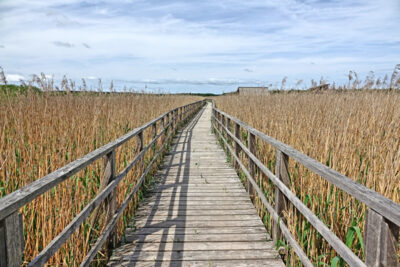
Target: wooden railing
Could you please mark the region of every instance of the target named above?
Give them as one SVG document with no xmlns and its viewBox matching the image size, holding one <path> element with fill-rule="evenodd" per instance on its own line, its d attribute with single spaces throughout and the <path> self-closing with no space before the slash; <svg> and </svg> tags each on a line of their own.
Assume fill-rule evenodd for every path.
<svg viewBox="0 0 400 267">
<path fill-rule="evenodd" d="M 343 260 L 351 266 L 399 266 L 397 257 L 398 249 L 400 218 L 400 205 L 311 158 L 287 145 L 276 140 L 218 109 L 213 104 L 213 111 L 212 122 L 213 128 L 222 140 L 238 168 L 240 168 L 247 178 L 247 190 L 251 196 L 255 191 L 274 221 L 272 229 L 272 237 L 275 242 L 283 235 L 304 266 L 314 266 L 288 228 L 282 216 L 285 206 L 285 201 L 289 201 L 312 225 L 326 240 Z M 359 258 L 298 198 L 289 188 L 289 173 L 288 166 L 289 158 L 291 158 L 368 206 L 365 225 L 365 263 Z M 262 141 L 267 143 L 276 149 L 276 176 L 256 157 L 255 137 Z M 267 177 L 275 186 L 275 203 L 274 207 L 269 203 L 255 180 L 256 168 Z M 241 131 L 247 131 L 247 146 L 240 141 Z M 244 165 L 240 158 L 240 150 L 248 159 L 248 166 Z M 229 143 L 235 144 L 233 148 Z"/>
<path fill-rule="evenodd" d="M 23 254 L 24 240 L 22 215 L 18 213 L 19 209 L 47 191 L 53 188 L 90 164 L 103 157 L 105 161 L 105 165 L 102 183 L 106 183 L 104 189 L 98 193 L 94 199 L 87 205 L 82 210 L 64 229 L 61 233 L 52 240 L 28 266 L 43 266 L 90 215 L 101 203 L 105 202 L 108 220 L 105 228 L 82 262 L 80 266 L 88 266 L 107 239 L 111 246 L 115 246 L 117 241 L 115 227 L 122 213 L 142 184 L 153 164 L 164 150 L 174 134 L 178 125 L 196 112 L 204 105 L 205 101 L 199 101 L 169 111 L 138 128 L 131 131 L 118 139 L 99 148 L 59 169 L 0 199 L 0 266 L 20 266 Z M 133 167 L 138 163 L 142 164 L 144 155 L 161 138 L 162 144 L 147 166 L 142 166 L 141 176 L 122 204 L 117 209 L 116 204 L 116 187 Z M 115 150 L 135 136 L 138 138 L 139 152 L 121 173 L 116 174 Z M 143 146 L 143 131 L 149 127 L 153 129 L 151 142 L 147 145 Z M 161 131 L 157 132 L 157 122 Z"/>
</svg>

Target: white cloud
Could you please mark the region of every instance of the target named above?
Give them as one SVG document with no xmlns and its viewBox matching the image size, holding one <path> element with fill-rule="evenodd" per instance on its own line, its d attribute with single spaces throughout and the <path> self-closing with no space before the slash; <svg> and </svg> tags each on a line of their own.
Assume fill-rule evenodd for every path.
<svg viewBox="0 0 400 267">
<path fill-rule="evenodd" d="M 216 77 L 222 81 L 230 80 L 279 81 L 285 74 L 294 79 L 325 76 L 340 80 L 351 69 L 362 72 L 373 70 L 392 69 L 400 55 L 400 15 L 400 5 L 396 0 L 374 1 L 369 0 L 331 1 L 261 0 L 247 1 L 235 0 L 217 1 L 207 0 L 195 3 L 182 1 L 116 1 L 86 2 L 61 0 L 49 1 L 6 0 L 0 3 L 0 15 L 2 19 L 1 36 L 7 36 L 0 50 L 0 57 L 5 71 L 18 72 L 27 75 L 40 72 L 53 73 L 57 78 L 65 74 L 76 79 L 89 76 L 118 80 L 151 80 L 162 81 L 173 80 L 186 82 L 194 89 L 205 84 L 212 84 L 208 77 Z"/>
<path fill-rule="evenodd" d="M 19 82 L 21 80 L 25 80 L 26 78 L 24 76 L 17 74 L 7 74 L 5 75 L 8 82 Z"/>
</svg>

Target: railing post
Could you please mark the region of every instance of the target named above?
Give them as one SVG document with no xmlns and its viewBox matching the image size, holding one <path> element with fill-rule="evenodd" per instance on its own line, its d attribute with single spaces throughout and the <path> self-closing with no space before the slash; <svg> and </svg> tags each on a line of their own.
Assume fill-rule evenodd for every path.
<svg viewBox="0 0 400 267">
<path fill-rule="evenodd" d="M 181 107 L 179 108 L 180 112 L 180 121 L 182 121 L 183 115 L 183 108 Z"/>
<path fill-rule="evenodd" d="M 397 258 L 399 234 L 399 227 L 388 220 L 372 209 L 368 209 L 366 213 L 365 232 L 364 238 L 365 242 L 366 264 L 370 267 L 374 266 L 379 267 L 399 266 Z"/>
<path fill-rule="evenodd" d="M 255 140 L 255 135 L 248 131 L 248 148 L 253 155 L 257 154 L 256 153 Z M 249 164 L 248 167 L 249 173 L 256 182 L 255 173 L 255 165 L 252 159 L 249 156 L 248 163 Z M 254 202 L 254 190 L 251 183 L 250 182 L 248 178 L 247 180 L 247 184 L 248 192 L 250 196 L 250 197 Z"/>
<path fill-rule="evenodd" d="M 171 132 L 173 132 L 175 128 L 175 115 L 174 117 L 175 113 L 175 110 L 173 110 L 170 115 L 171 115 Z"/>
<path fill-rule="evenodd" d="M 113 150 L 103 157 L 104 162 L 104 166 L 103 183 L 108 185 L 110 183 L 115 179 L 115 150 Z M 116 188 L 110 193 L 105 202 L 106 220 L 106 225 L 111 220 L 116 211 L 116 201 L 117 193 Z M 117 232 L 114 228 L 109 237 L 108 242 L 108 247 L 115 248 L 118 242 Z"/>
<path fill-rule="evenodd" d="M 218 113 L 218 117 L 217 115 L 219 122 L 222 122 L 222 117 L 221 113 Z M 218 127 L 221 133 L 222 134 L 223 134 L 222 127 L 218 122 Z"/>
<path fill-rule="evenodd" d="M 23 223 L 22 214 L 18 214 L 18 212 L 15 212 L 10 215 L 4 219 L 0 221 L 0 267 L 11 266 L 21 266 L 24 248 Z"/>
<path fill-rule="evenodd" d="M 278 179 L 282 181 L 285 185 L 289 187 L 290 183 L 289 173 L 288 169 L 289 157 L 284 153 L 278 150 L 277 149 L 276 162 L 276 175 Z M 282 192 L 280 191 L 278 187 L 275 187 L 275 210 L 279 217 L 282 217 L 284 211 L 288 204 L 286 198 Z M 281 237 L 281 232 L 280 227 L 277 223 L 273 223 L 272 235 L 275 245 Z"/>
<path fill-rule="evenodd" d="M 152 129 L 152 138 L 154 139 L 157 135 L 157 122 L 155 122 L 154 124 L 153 122 Z"/>
<path fill-rule="evenodd" d="M 227 131 L 232 132 L 231 129 L 231 119 L 227 117 L 226 120 L 226 125 Z M 227 139 L 226 139 L 229 145 L 230 142 L 232 145 L 232 139 L 228 133 L 227 134 Z M 233 159 L 232 160 L 233 162 Z"/>
<path fill-rule="evenodd" d="M 226 133 L 224 128 L 225 124 L 225 117 L 222 113 L 221 115 L 221 121 L 220 119 L 222 126 L 221 124 L 222 135 L 223 137 L 227 135 L 227 133 Z M 224 144 L 221 145 L 224 147 Z"/>
<path fill-rule="evenodd" d="M 143 149 L 144 145 L 143 144 L 143 132 L 142 130 L 139 134 L 138 132 L 137 139 L 137 151 L 140 153 Z M 139 163 L 140 169 L 140 173 L 141 175 L 144 169 L 144 163 L 143 165 L 144 159 L 143 161 L 144 155 L 142 155 L 142 156 Z"/>
<path fill-rule="evenodd" d="M 213 107 L 212 109 L 212 115 L 214 116 L 211 116 L 211 124 L 214 129 L 215 127 L 215 117 L 214 119 L 215 115 L 215 111 Z"/>
<path fill-rule="evenodd" d="M 235 122 L 235 136 L 239 141 L 240 139 L 240 126 L 239 124 Z M 240 146 L 236 141 L 235 143 L 235 153 L 238 159 L 240 160 L 240 153 L 241 149 Z M 238 163 L 236 163 L 236 168 L 238 169 L 240 168 Z"/>
<path fill-rule="evenodd" d="M 163 144 L 165 139 L 166 133 L 164 130 L 165 130 L 165 116 L 163 116 L 161 120 L 161 130 L 159 131 L 164 131 L 164 132 L 161 137 L 161 144 Z"/>
</svg>

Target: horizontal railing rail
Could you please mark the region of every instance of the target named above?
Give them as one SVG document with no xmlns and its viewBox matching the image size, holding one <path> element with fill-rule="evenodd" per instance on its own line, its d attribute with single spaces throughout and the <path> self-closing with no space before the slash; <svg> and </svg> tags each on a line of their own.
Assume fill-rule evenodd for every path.
<svg viewBox="0 0 400 267">
<path fill-rule="evenodd" d="M 120 217 L 132 198 L 141 186 L 145 178 L 175 132 L 178 124 L 184 121 L 200 109 L 206 101 L 203 100 L 173 109 L 167 112 L 113 141 L 68 164 L 20 189 L 13 192 L 0 199 L 0 266 L 17 266 L 21 264 L 23 250 L 22 215 L 18 213 L 19 209 L 41 195 L 58 185 L 95 161 L 103 157 L 106 163 L 103 176 L 106 184 L 91 202 L 85 206 L 79 214 L 75 216 L 65 229 L 49 243 L 28 266 L 44 265 L 67 240 L 74 232 L 92 213 L 104 201 L 108 206 L 105 210 L 109 212 L 106 226 L 80 266 L 88 266 L 106 240 L 111 239 L 114 246 L 116 242 L 115 228 Z M 142 166 L 141 177 L 117 210 L 116 203 L 116 186 L 139 161 L 143 166 L 143 158 L 146 152 L 152 148 L 161 137 L 162 143 L 160 147 L 146 167 Z M 134 158 L 119 174 L 115 175 L 115 150 L 133 138 L 137 137 L 139 145 L 138 149 L 139 153 Z M 149 126 L 153 128 L 152 141 L 143 147 L 143 133 Z M 161 124 L 159 133 L 157 133 L 157 123 Z"/>
<path fill-rule="evenodd" d="M 212 127 L 222 140 L 225 146 L 233 157 L 235 163 L 243 172 L 247 178 L 247 188 L 250 195 L 255 191 L 274 221 L 272 232 L 272 237 L 275 242 L 283 235 L 301 261 L 306 266 L 313 266 L 291 232 L 288 229 L 282 216 L 285 206 L 285 202 L 289 201 L 313 226 L 350 266 L 398 266 L 397 254 L 400 219 L 400 205 L 372 190 L 362 185 L 285 144 L 280 142 L 253 128 L 236 118 L 216 108 L 213 103 Z M 290 157 L 315 173 L 344 191 L 369 207 L 366 217 L 365 230 L 365 247 L 366 259 L 365 263 L 360 259 L 298 198 L 289 188 L 289 176 L 288 163 Z M 276 176 L 255 156 L 255 136 L 275 148 L 277 152 L 276 165 Z M 275 186 L 275 208 L 269 203 L 255 180 L 255 174 L 256 168 L 265 175 Z M 247 132 L 247 146 L 240 141 L 241 129 Z M 248 167 L 244 165 L 240 158 L 240 150 L 248 157 Z M 229 143 L 227 139 L 234 145 L 234 149 Z M 233 134 L 231 128 L 235 129 Z"/>
</svg>

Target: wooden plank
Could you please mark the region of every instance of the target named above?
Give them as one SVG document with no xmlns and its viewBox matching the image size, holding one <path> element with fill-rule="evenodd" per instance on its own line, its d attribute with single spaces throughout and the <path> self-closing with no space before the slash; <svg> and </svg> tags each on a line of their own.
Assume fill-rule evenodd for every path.
<svg viewBox="0 0 400 267">
<path fill-rule="evenodd" d="M 179 242 L 218 242 L 222 241 L 227 242 L 262 242 L 266 241 L 269 237 L 265 233 L 249 234 L 233 234 L 217 235 L 213 234 L 209 235 L 201 235 L 197 234 L 187 235 L 172 234 L 162 235 L 140 235 L 136 234 L 130 235 L 126 235 L 125 238 L 126 242 L 131 242 L 144 243 L 142 242 L 151 243 Z"/>
<path fill-rule="evenodd" d="M 213 197 L 217 198 L 218 197 L 235 197 L 248 198 L 248 196 L 246 192 L 230 192 L 222 190 L 211 192 L 204 192 L 199 191 L 195 192 L 185 192 L 184 190 L 180 191 L 181 190 L 176 190 L 176 192 L 158 192 L 152 195 L 156 198 L 170 198 L 176 196 L 174 195 L 179 195 L 180 198 L 203 197 L 209 198 Z"/>
<path fill-rule="evenodd" d="M 179 193 L 194 194 L 200 193 L 207 194 L 218 194 L 222 192 L 227 194 L 231 193 L 236 194 L 248 194 L 242 189 L 244 188 L 236 187 L 227 187 L 221 186 L 217 188 L 211 187 L 185 187 L 185 188 L 177 186 L 178 187 L 171 187 L 163 189 L 156 189 L 147 191 L 146 193 L 151 194 L 160 194 L 167 195 Z"/>
<path fill-rule="evenodd" d="M 153 261 L 158 258 L 158 261 L 162 260 L 165 261 L 203 261 L 216 260 L 220 261 L 224 260 L 249 260 L 276 259 L 277 257 L 276 253 L 272 251 L 266 250 L 224 250 L 222 254 L 221 251 L 167 251 L 161 254 L 161 258 L 157 253 L 159 252 L 147 251 L 142 253 L 132 254 L 125 257 L 126 252 L 122 249 L 121 249 L 116 256 L 113 255 L 110 260 L 120 260 L 125 261 L 129 260 L 133 261 Z M 118 254 L 122 258 L 116 258 Z"/>
<path fill-rule="evenodd" d="M 159 216 L 174 216 L 174 217 L 178 215 L 193 216 L 201 216 L 208 215 L 206 216 L 217 215 L 224 216 L 227 218 L 232 215 L 255 215 L 257 214 L 255 210 L 251 209 L 240 209 L 234 210 L 230 209 L 226 210 L 218 210 L 214 209 L 202 210 L 179 210 L 179 209 L 168 211 L 170 210 L 154 210 L 151 208 L 140 208 L 135 214 L 135 216 L 149 216 L 151 210 L 152 212 L 152 216 L 156 217 Z"/>
<path fill-rule="evenodd" d="M 241 220 L 233 221 L 235 220 L 228 221 L 230 220 L 220 221 L 207 221 L 199 220 L 195 221 L 177 220 L 172 219 L 170 220 L 150 220 L 150 222 L 144 221 L 135 222 L 135 227 L 173 227 L 171 226 L 180 227 L 196 227 L 200 228 L 205 227 L 203 228 L 210 227 L 224 227 L 228 226 L 237 227 L 242 227 L 246 226 L 250 227 L 263 225 L 259 218 L 250 220 L 246 221 Z"/>
<path fill-rule="evenodd" d="M 199 267 L 199 266 L 203 267 L 207 266 L 208 267 L 233 267 L 231 266 L 240 267 L 257 267 L 261 266 L 268 267 L 283 267 L 285 266 L 280 259 L 271 259 L 265 260 L 228 260 L 218 261 L 214 260 L 206 261 L 161 261 L 153 260 L 153 262 L 143 261 L 135 262 L 127 261 L 117 262 L 113 261 L 107 266 L 131 266 L 134 264 L 135 267 L 149 267 L 155 265 L 161 267 Z"/>
<path fill-rule="evenodd" d="M 212 250 L 216 251 L 233 250 L 240 250 L 244 249 L 249 250 L 269 250 L 273 247 L 271 242 L 258 241 L 256 242 L 167 242 L 163 243 L 163 247 L 164 248 L 160 249 L 160 244 L 154 243 L 140 243 L 140 251 L 183 251 L 181 250 L 190 251 L 208 251 Z M 122 247 L 126 247 L 128 251 L 134 252 L 138 244 L 136 243 L 128 243 Z"/>
<path fill-rule="evenodd" d="M 201 207 L 202 206 L 210 206 L 215 205 L 213 206 L 226 205 L 226 206 L 233 205 L 239 205 L 237 204 L 250 206 L 253 204 L 249 201 L 251 200 L 241 201 L 225 201 L 221 200 L 217 201 L 201 201 L 203 200 L 193 201 L 189 200 L 185 202 L 179 201 L 180 200 L 175 200 L 167 203 L 163 203 L 159 201 L 147 201 L 142 204 L 147 205 L 155 205 L 165 207 L 179 206 L 182 207 L 197 206 Z"/>
<path fill-rule="evenodd" d="M 217 202 L 233 202 L 240 203 L 244 202 L 246 203 L 250 202 L 249 198 L 244 196 L 238 196 L 234 197 L 228 196 L 209 196 L 211 197 L 203 196 L 190 196 L 188 197 L 176 195 L 177 196 L 153 196 L 148 200 L 151 201 L 158 201 L 164 203 L 171 203 L 177 201 L 179 201 L 179 203 L 184 204 L 190 201 L 191 202 L 199 202 L 203 201 L 206 202 L 210 201 Z"/>
<path fill-rule="evenodd" d="M 250 210 L 255 207 L 250 203 L 235 203 L 231 204 L 231 203 L 224 205 L 225 204 L 215 205 L 215 203 L 209 204 L 206 203 L 202 205 L 188 205 L 184 204 L 178 205 L 170 205 L 170 203 L 164 204 L 166 203 L 158 203 L 156 206 L 152 207 L 149 204 L 148 207 L 152 210 L 166 210 L 170 211 L 179 209 L 180 210 L 187 210 L 185 211 L 194 210 L 208 210 L 212 209 L 217 210 L 241 209 L 250 209 Z M 141 203 L 143 204 L 143 206 L 148 204 L 146 203 Z"/>
<path fill-rule="evenodd" d="M 182 190 L 191 189 L 197 189 L 202 190 L 202 189 L 206 190 L 211 189 L 238 189 L 244 189 L 243 185 L 239 182 L 240 183 L 234 183 L 218 185 L 204 184 L 196 184 L 192 183 L 190 184 L 171 184 L 173 185 L 167 184 L 163 184 L 159 186 L 156 190 L 164 190 L 172 188 L 181 188 Z"/>
<path fill-rule="evenodd" d="M 166 215 L 153 215 L 153 213 L 150 220 L 148 214 L 144 216 L 136 216 L 134 221 L 138 223 L 149 220 L 156 221 L 184 221 L 188 222 L 195 221 L 222 221 L 241 221 L 252 220 L 254 219 L 256 214 L 252 213 L 254 214 L 248 215 L 242 215 L 244 214 L 225 216 L 227 215 L 199 215 L 191 216 L 184 214 L 180 214 L 176 216 Z"/>
<path fill-rule="evenodd" d="M 165 233 L 171 234 L 190 235 L 209 235 L 211 234 L 216 235 L 235 234 L 239 235 L 242 234 L 246 234 L 263 233 L 268 235 L 265 230 L 264 226 L 240 227 L 227 227 L 221 228 L 194 228 L 186 227 L 182 228 L 176 227 L 167 228 L 157 227 L 145 228 L 147 227 L 137 229 L 127 228 L 126 235 L 136 235 L 134 234 L 143 235 L 150 235 L 148 234 L 154 235 L 158 234 L 159 235 L 165 235 Z"/>
</svg>

